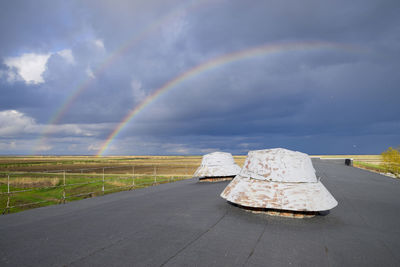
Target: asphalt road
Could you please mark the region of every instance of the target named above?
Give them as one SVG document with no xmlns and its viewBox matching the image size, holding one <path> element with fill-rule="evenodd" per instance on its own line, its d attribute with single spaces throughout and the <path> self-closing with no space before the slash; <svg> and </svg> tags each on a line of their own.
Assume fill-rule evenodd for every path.
<svg viewBox="0 0 400 267">
<path fill-rule="evenodd" d="M 63 205 L 52 206 L 0 217 L 0 266 L 197 266 L 400 266 L 400 181 L 387 177 L 332 162 L 314 161 L 314 166 L 323 183 L 340 204 L 328 214 L 306 219 L 283 218 L 260 214 L 253 214 L 229 204 L 218 196 L 229 182 L 213 183 L 198 183 L 194 179 L 74 202 Z"/>
</svg>

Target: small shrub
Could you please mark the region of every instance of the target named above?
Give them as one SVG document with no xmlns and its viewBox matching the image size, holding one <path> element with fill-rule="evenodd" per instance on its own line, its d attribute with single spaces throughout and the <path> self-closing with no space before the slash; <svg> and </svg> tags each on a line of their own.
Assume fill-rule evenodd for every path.
<svg viewBox="0 0 400 267">
<path fill-rule="evenodd" d="M 389 147 L 386 151 L 382 152 L 383 167 L 384 166 L 386 170 L 386 171 L 398 176 L 400 176 L 400 154 L 399 149 L 394 149 L 391 147 Z"/>
</svg>

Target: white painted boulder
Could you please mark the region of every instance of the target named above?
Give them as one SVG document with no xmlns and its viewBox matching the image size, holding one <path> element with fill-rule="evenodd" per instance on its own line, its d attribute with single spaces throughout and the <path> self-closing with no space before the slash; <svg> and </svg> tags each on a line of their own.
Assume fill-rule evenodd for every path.
<svg viewBox="0 0 400 267">
<path fill-rule="evenodd" d="M 239 173 L 241 168 L 234 161 L 233 157 L 230 153 L 222 152 L 213 152 L 203 156 L 201 164 L 194 174 L 194 178 L 198 178 L 201 181 L 215 181 L 230 180 L 234 177 Z"/>
<path fill-rule="evenodd" d="M 232 203 L 248 208 L 311 212 L 324 211 L 334 208 L 338 203 L 324 186 L 317 178 L 311 160 L 308 155 L 303 153 L 280 148 L 262 150 L 250 151 L 240 172 L 225 189 L 220 196 Z"/>
</svg>

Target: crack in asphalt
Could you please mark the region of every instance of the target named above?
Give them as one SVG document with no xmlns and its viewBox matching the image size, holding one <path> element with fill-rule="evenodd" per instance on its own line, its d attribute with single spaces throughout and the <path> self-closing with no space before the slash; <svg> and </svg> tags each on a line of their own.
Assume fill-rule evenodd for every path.
<svg viewBox="0 0 400 267">
<path fill-rule="evenodd" d="M 249 260 L 252 256 L 253 255 L 256 248 L 262 238 L 262 237 L 264 234 L 267 227 L 267 223 L 266 221 L 263 229 L 263 230 L 260 234 L 255 244 L 249 254 L 242 266 L 245 266 L 248 262 Z"/>
<path fill-rule="evenodd" d="M 188 247 L 192 244 L 198 240 L 212 229 L 225 217 L 228 212 L 227 210 L 218 220 L 205 231 L 200 234 L 194 239 L 188 243 L 183 247 L 179 250 L 173 255 L 160 265 L 161 266 L 163 266 L 167 264 L 167 263 L 178 255 Z"/>
<path fill-rule="evenodd" d="M 135 231 L 128 235 L 126 235 L 121 238 L 116 240 L 105 246 L 99 248 L 89 253 L 64 265 L 62 266 L 68 266 L 72 265 L 76 263 L 92 256 L 98 253 L 114 246 L 119 243 L 120 243 L 128 238 L 133 235 L 141 231 Z"/>
</svg>

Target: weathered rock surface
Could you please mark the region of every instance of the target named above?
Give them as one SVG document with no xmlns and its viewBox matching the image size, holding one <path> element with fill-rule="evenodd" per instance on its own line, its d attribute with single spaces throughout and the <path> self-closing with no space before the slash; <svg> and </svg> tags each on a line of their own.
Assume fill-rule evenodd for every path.
<svg viewBox="0 0 400 267">
<path fill-rule="evenodd" d="M 276 149 L 271 149 L 252 151 L 249 152 L 243 167 L 240 172 L 221 194 L 221 196 L 230 202 L 246 207 L 287 210 L 296 211 L 324 211 L 334 208 L 338 203 L 324 186 L 317 178 L 311 160 L 308 155 L 300 152 L 292 151 L 285 149 L 280 148 Z"/>
<path fill-rule="evenodd" d="M 239 173 L 241 168 L 236 164 L 231 154 L 224 152 L 212 152 L 214 153 L 207 154 L 203 156 L 201 165 L 199 167 L 196 171 L 194 175 L 195 178 L 224 177 L 231 177 L 235 176 Z"/>
</svg>

